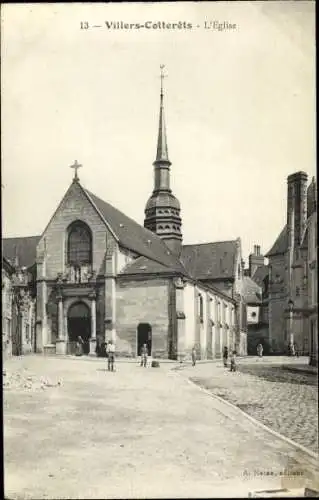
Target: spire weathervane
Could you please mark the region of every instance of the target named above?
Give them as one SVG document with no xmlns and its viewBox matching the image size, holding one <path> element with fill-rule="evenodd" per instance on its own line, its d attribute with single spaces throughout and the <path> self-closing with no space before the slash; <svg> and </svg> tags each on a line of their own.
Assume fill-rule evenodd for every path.
<svg viewBox="0 0 319 500">
<path fill-rule="evenodd" d="M 73 165 L 72 165 L 69 167 L 74 169 L 74 176 L 73 181 L 79 181 L 79 176 L 78 178 L 77 170 L 83 166 L 76 161 L 78 160 L 75 160 Z"/>
<path fill-rule="evenodd" d="M 163 81 L 166 76 L 164 73 L 164 71 L 165 65 L 161 64 L 160 67 L 161 75 L 160 73 L 161 85 L 161 97 L 163 97 Z"/>
<path fill-rule="evenodd" d="M 162 162 L 169 163 L 167 145 L 166 132 L 164 115 L 163 92 L 163 81 L 166 76 L 164 72 L 165 65 L 161 64 L 160 67 L 161 91 L 160 89 L 160 104 L 159 125 L 158 138 L 157 147 L 156 162 Z"/>
</svg>

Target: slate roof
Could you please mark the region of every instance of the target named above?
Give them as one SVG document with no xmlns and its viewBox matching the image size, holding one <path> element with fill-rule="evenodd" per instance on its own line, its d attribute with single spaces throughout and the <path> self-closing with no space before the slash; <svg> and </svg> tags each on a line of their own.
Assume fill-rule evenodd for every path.
<svg viewBox="0 0 319 500">
<path fill-rule="evenodd" d="M 217 242 L 189 245 L 184 245 L 181 254 L 181 261 L 190 276 L 197 280 L 214 279 L 222 279 L 235 277 L 235 267 L 237 247 L 237 240 L 231 240 L 229 241 Z"/>
<path fill-rule="evenodd" d="M 143 256 L 141 256 L 130 263 L 126 265 L 126 267 L 121 271 L 120 275 L 137 275 L 135 274 L 143 275 L 156 273 L 157 274 L 176 272 L 176 267 L 169 267 L 154 261 Z M 186 274 L 182 272 L 181 269 L 182 274 Z"/>
<path fill-rule="evenodd" d="M 185 272 L 181 264 L 177 258 L 169 249 L 162 239 L 156 234 L 140 225 L 132 219 L 108 203 L 99 198 L 89 191 L 83 188 L 83 189 L 109 225 L 122 246 L 135 252 L 176 271 Z"/>
<path fill-rule="evenodd" d="M 287 226 L 286 224 L 277 238 L 274 244 L 267 254 L 266 253 L 266 257 L 272 256 L 275 255 L 283 254 L 287 251 L 288 245 L 288 233 Z"/>
<path fill-rule="evenodd" d="M 262 302 L 261 287 L 257 285 L 257 283 L 249 277 L 245 276 L 244 275 L 242 282 L 242 294 L 247 304 L 259 304 Z"/>
<path fill-rule="evenodd" d="M 262 283 L 266 276 L 268 276 L 269 272 L 269 267 L 265 265 L 260 265 L 262 266 L 258 266 L 254 273 L 252 277 L 253 281 L 255 281 L 260 287 L 262 284 Z"/>
<path fill-rule="evenodd" d="M 24 266 L 28 268 L 35 264 L 36 260 L 36 251 L 37 245 L 40 239 L 40 236 L 32 236 L 28 237 L 3 238 L 3 256 L 13 265 L 15 262 L 16 255 L 18 256 L 19 266 Z"/>
</svg>

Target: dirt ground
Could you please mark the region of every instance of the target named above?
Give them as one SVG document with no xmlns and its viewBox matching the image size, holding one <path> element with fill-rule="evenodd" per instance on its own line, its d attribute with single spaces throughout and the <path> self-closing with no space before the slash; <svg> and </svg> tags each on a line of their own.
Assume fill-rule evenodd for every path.
<svg viewBox="0 0 319 500">
<path fill-rule="evenodd" d="M 97 359 L 53 358 L 33 355 L 9 360 L 5 363 L 4 390 L 4 430 L 5 496 L 10 499 L 97 498 L 230 497 L 246 497 L 249 491 L 268 488 L 303 487 L 309 479 L 305 457 L 290 445 L 270 435 L 207 394 L 171 369 L 173 365 L 162 363 L 159 368 L 141 368 L 136 363 L 118 362 L 116 373 L 106 372 L 104 360 Z"/>
</svg>

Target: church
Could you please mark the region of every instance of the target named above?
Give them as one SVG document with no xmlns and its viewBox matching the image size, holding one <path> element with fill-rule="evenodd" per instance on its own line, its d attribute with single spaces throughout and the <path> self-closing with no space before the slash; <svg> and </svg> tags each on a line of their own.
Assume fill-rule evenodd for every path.
<svg viewBox="0 0 319 500">
<path fill-rule="evenodd" d="M 80 181 L 78 171 L 81 165 L 74 163 L 74 178 L 40 237 L 9 238 L 3 239 L 3 255 L 15 269 L 29 276 L 30 298 L 35 303 L 32 335 L 21 335 L 21 351 L 63 355 L 74 354 L 78 336 L 83 337 L 85 354 L 98 356 L 102 343 L 111 339 L 115 342 L 117 355 L 134 358 L 140 354 L 141 347 L 145 342 L 152 358 L 185 359 L 195 345 L 199 359 L 211 359 L 221 357 L 223 348 L 236 349 L 238 354 L 247 355 L 246 307 L 242 287 L 244 272 L 240 237 L 228 241 L 183 245 L 181 207 L 170 186 L 171 164 L 169 159 L 165 124 L 163 88 L 161 83 L 159 122 L 156 156 L 154 163 L 154 181 L 153 190 L 145 206 L 144 226 L 140 225 L 104 200 L 86 189 Z"/>
</svg>

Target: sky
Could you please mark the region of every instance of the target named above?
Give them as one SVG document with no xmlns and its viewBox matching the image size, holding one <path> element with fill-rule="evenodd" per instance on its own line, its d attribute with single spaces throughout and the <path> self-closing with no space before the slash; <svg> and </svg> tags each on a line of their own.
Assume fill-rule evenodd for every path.
<svg viewBox="0 0 319 500">
<path fill-rule="evenodd" d="M 315 2 L 205 2 L 86 4 L 3 4 L 1 10 L 2 100 L 2 224 L 4 237 L 40 235 L 72 181 L 73 171 L 68 167 L 76 160 L 84 166 L 78 171 L 82 185 L 143 225 L 145 204 L 153 189 L 153 163 L 155 159 L 159 109 L 160 65 L 165 64 L 164 99 L 172 189 L 181 204 L 183 241 L 188 244 L 241 238 L 244 259 L 257 243 L 266 254 L 286 222 L 286 182 L 289 174 L 302 170 L 312 177 L 315 173 Z M 147 24 L 150 28 L 112 29 L 109 24 L 120 22 Z M 182 23 L 182 28 L 161 28 L 158 23 Z M 229 29 L 217 30 L 215 22 L 226 25 Z M 81 23 L 89 23 L 89 29 L 81 29 Z"/>
</svg>

